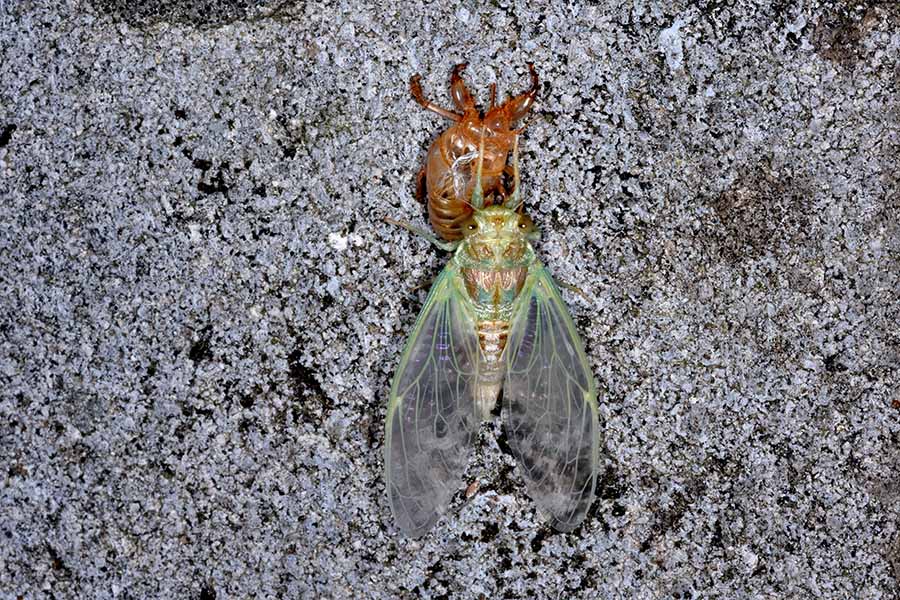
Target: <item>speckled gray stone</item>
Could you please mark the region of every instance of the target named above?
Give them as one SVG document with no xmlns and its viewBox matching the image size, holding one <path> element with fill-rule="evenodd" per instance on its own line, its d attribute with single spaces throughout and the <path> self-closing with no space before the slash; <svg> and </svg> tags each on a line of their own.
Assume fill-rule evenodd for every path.
<svg viewBox="0 0 900 600">
<path fill-rule="evenodd" d="M 872 0 L 606 1 L 575 7 L 540 2 L 427 3 L 167 2 L 0 0 L 0 465 L 0 598 L 900 598 L 900 7 Z M 483 99 L 491 82 L 511 91 L 527 86 L 526 61 L 535 61 L 543 87 L 521 149 L 528 210 L 545 233 L 537 252 L 559 278 L 584 289 L 593 300 L 567 295 L 601 390 L 602 455 L 598 497 L 582 527 L 566 536 L 548 529 L 525 492 L 498 422 L 486 425 L 465 481 L 479 484 L 421 541 L 402 540 L 391 521 L 382 478 L 382 427 L 390 378 L 426 290 L 447 256 L 382 219 L 389 216 L 425 225 L 425 210 L 412 198 L 413 181 L 429 143 L 447 124 L 410 100 L 408 78 L 420 71 L 427 94 L 446 105 L 449 67 L 465 59 L 468 80 Z"/>
</svg>

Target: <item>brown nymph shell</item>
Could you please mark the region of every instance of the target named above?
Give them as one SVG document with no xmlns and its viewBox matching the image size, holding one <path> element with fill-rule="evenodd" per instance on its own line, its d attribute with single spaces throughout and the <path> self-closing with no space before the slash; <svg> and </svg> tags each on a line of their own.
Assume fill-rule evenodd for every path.
<svg viewBox="0 0 900 600">
<path fill-rule="evenodd" d="M 417 196 L 421 202 L 427 201 L 430 221 L 435 231 L 446 240 L 451 241 L 461 239 L 460 224 L 472 214 L 473 209 L 469 202 L 472 196 L 480 138 L 484 130 L 484 146 L 482 184 L 486 205 L 500 203 L 511 190 L 511 172 L 507 164 L 507 157 L 516 136 L 522 132 L 511 128 L 531 110 L 539 89 L 539 80 L 533 65 L 529 63 L 532 84 L 527 91 L 496 106 L 496 86 L 491 86 L 491 102 L 486 114 L 480 111 L 460 75 L 467 65 L 463 63 L 453 67 L 450 80 L 451 97 L 455 106 L 461 113 L 439 107 L 425 98 L 420 83 L 420 74 L 411 78 L 411 92 L 416 101 L 426 108 L 455 122 L 433 142 L 428 152 L 425 165 L 418 174 Z"/>
</svg>

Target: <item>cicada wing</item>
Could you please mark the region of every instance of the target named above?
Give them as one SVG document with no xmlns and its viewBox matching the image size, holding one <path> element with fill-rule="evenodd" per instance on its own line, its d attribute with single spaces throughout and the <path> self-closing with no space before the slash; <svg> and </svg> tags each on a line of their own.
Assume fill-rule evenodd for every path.
<svg viewBox="0 0 900 600">
<path fill-rule="evenodd" d="M 542 511 L 548 514 L 555 529 L 566 532 L 574 529 L 584 518 L 592 500 L 596 479 L 599 440 L 596 389 L 580 338 L 551 277 L 541 265 L 533 267 L 519 298 L 511 324 L 506 352 L 506 375 L 504 387 L 506 429 L 511 447 L 521 466 L 530 495 Z"/>
<path fill-rule="evenodd" d="M 424 534 L 445 510 L 454 492 L 461 488 L 461 478 L 479 421 L 473 397 L 480 351 L 475 324 L 463 300 L 455 269 L 448 266 L 436 281 L 408 341 L 393 381 L 387 413 L 385 444 L 386 479 L 389 500 L 396 523 L 407 534 L 414 537 Z"/>
</svg>

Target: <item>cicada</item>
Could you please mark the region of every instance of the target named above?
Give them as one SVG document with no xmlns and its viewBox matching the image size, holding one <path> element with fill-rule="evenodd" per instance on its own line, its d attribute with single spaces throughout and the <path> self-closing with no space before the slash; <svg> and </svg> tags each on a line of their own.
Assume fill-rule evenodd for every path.
<svg viewBox="0 0 900 600">
<path fill-rule="evenodd" d="M 481 113 L 460 74 L 467 66 L 463 63 L 454 66 L 450 80 L 451 97 L 459 113 L 440 107 L 425 98 L 420 83 L 420 75 L 415 75 L 411 80 L 411 92 L 417 102 L 426 108 L 455 122 L 433 142 L 429 149 L 425 164 L 418 175 L 417 196 L 420 201 L 427 202 L 430 221 L 435 231 L 446 240 L 459 240 L 462 236 L 461 224 L 469 218 L 474 210 L 467 200 L 473 192 L 476 162 L 483 162 L 482 187 L 486 204 L 498 203 L 508 197 L 509 173 L 507 158 L 513 141 L 521 131 L 511 128 L 531 110 L 539 89 L 538 77 L 533 65 L 528 64 L 532 80 L 529 90 L 496 105 L 496 86 L 491 87 L 490 104 L 486 113 Z M 482 153 L 478 154 L 479 136 L 483 129 L 486 137 Z"/>
<path fill-rule="evenodd" d="M 391 387 L 386 420 L 385 455 L 387 492 L 394 519 L 403 532 L 415 538 L 429 530 L 448 506 L 453 494 L 463 486 L 461 480 L 480 422 L 489 418 L 502 387 L 504 428 L 531 497 L 557 530 L 570 532 L 583 520 L 594 495 L 598 454 L 598 414 L 596 389 L 581 341 L 552 277 L 531 248 L 540 235 L 530 218 L 517 211 L 520 203 L 517 139 L 513 145 L 513 191 L 502 205 L 484 206 L 482 178 L 484 139 L 482 134 L 474 188 L 470 203 L 473 215 L 462 223 L 462 240 L 444 243 L 425 231 L 388 219 L 424 236 L 453 255 L 434 283 L 404 350 Z"/>
</svg>

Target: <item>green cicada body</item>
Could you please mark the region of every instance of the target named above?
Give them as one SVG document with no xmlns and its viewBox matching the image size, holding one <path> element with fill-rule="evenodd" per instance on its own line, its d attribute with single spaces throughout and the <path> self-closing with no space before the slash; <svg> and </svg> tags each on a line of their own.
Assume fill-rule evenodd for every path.
<svg viewBox="0 0 900 600">
<path fill-rule="evenodd" d="M 407 344 L 392 384 L 386 422 L 385 454 L 388 495 L 394 517 L 401 530 L 414 537 L 424 534 L 444 512 L 453 494 L 461 488 L 461 478 L 481 420 L 488 418 L 502 386 L 504 394 L 504 419 L 509 442 L 522 470 L 530 495 L 558 531 L 571 531 L 583 520 L 592 500 L 595 485 L 599 435 L 596 389 L 581 342 L 551 276 L 535 255 L 531 244 L 539 235 L 530 219 L 513 209 L 518 206 L 518 182 L 514 192 L 504 205 L 481 208 L 478 188 L 473 196 L 474 214 L 462 227 L 463 239 L 454 245 L 454 255 L 433 285 Z"/>
</svg>

